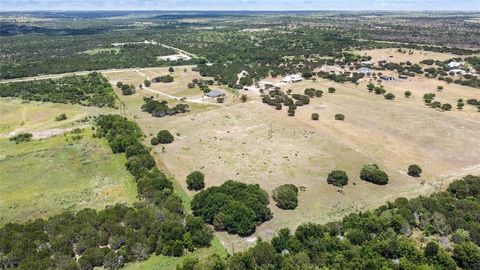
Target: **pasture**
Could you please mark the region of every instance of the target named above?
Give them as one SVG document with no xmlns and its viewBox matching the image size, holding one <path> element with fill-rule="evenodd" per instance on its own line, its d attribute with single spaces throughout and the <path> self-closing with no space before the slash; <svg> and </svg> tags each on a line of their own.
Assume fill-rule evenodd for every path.
<svg viewBox="0 0 480 270">
<path fill-rule="evenodd" d="M 230 179 L 251 183 L 256 183 L 269 192 L 281 184 L 292 183 L 300 187 L 299 206 L 293 211 L 280 210 L 271 202 L 274 218 L 260 226 L 251 238 L 242 238 L 224 233 L 216 233 L 229 251 L 242 249 L 253 244 L 256 237 L 271 238 L 278 229 L 284 227 L 294 228 L 304 222 L 325 222 L 337 220 L 349 213 L 371 209 L 401 196 L 410 198 L 431 193 L 447 186 L 448 182 L 463 175 L 480 172 L 480 156 L 474 146 L 478 144 L 480 116 L 475 107 L 466 105 L 463 111 L 442 112 L 425 106 L 422 99 L 423 93 L 434 92 L 437 100 L 455 105 L 458 98 L 479 98 L 475 89 L 418 76 L 410 79 L 382 83 L 387 91 L 396 94 L 395 100 L 386 100 L 383 96 L 369 93 L 366 87 L 369 79 L 364 79 L 357 85 L 350 83 L 341 84 L 322 79 L 291 84 L 278 84 L 284 92 L 289 89 L 294 93 L 302 93 L 305 88 L 313 87 L 324 91 L 323 97 L 311 99 L 311 104 L 297 108 L 296 117 L 287 117 L 286 107 L 279 111 L 260 102 L 260 97 L 241 91 L 250 97 L 247 103 L 234 102 L 220 106 L 211 105 L 185 114 L 160 118 L 154 118 L 140 110 L 142 96 L 150 96 L 151 92 L 144 89 L 131 96 L 118 96 L 125 102 L 128 114 L 133 117 L 147 135 L 146 142 L 161 129 L 168 129 L 175 137 L 175 142 L 168 145 L 159 145 L 153 147 L 159 163 L 191 197 L 194 193 L 186 189 L 185 176 L 193 170 L 201 170 L 206 174 L 206 186 L 218 185 Z M 174 75 L 176 83 L 154 85 L 159 92 L 172 94 L 187 93 L 185 85 L 193 78 L 201 78 L 197 73 L 177 68 Z M 378 186 L 358 179 L 362 165 L 376 163 L 389 174 L 390 182 L 385 186 Z M 349 186 L 339 189 L 326 183 L 327 174 L 334 169 L 345 170 L 350 178 Z M 420 179 L 407 176 L 407 167 L 415 162 L 425 171 Z M 417 55 L 412 61 L 437 57 L 448 59 L 450 55 Z M 111 81 L 121 80 L 118 73 L 106 74 Z M 335 113 L 343 113 L 346 121 L 334 121 Z M 313 121 L 309 118 L 314 111 L 320 115 L 320 121 Z M 148 77 L 167 71 L 149 69 Z M 412 97 L 404 99 L 403 94 L 407 90 L 412 91 Z M 338 90 L 333 94 L 327 93 L 328 87 L 334 87 Z M 444 85 L 444 91 L 436 91 L 438 85 Z M 281 78 L 266 78 L 275 83 Z M 135 75 L 130 71 L 125 78 L 131 78 Z M 160 95 L 155 95 L 159 100 L 166 99 Z M 141 81 L 143 76 L 138 76 L 136 83 Z"/>
<path fill-rule="evenodd" d="M 91 131 L 84 131 L 83 138 L 75 140 L 71 134 L 18 144 L 5 140 L 0 141 L 2 152 L 0 159 L 0 185 L 2 192 L 0 199 L 0 224 L 11 222 L 20 222 L 40 218 L 45 218 L 62 212 L 66 210 L 77 211 L 87 207 L 101 209 L 108 205 L 119 203 L 132 203 L 136 201 L 136 186 L 133 178 L 124 168 L 125 156 L 112 154 L 110 148 L 102 139 L 93 139 Z"/>
</svg>

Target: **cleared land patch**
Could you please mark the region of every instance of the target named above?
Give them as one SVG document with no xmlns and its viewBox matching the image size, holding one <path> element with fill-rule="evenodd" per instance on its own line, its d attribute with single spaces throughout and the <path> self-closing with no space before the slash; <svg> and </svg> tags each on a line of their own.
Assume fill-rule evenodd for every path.
<svg viewBox="0 0 480 270">
<path fill-rule="evenodd" d="M 0 140 L 0 147 L 2 151 L 0 158 L 0 189 L 3 193 L 0 197 L 0 224 L 11 222 L 20 222 L 37 218 L 43 218 L 60 213 L 65 210 L 77 211 L 87 207 L 101 209 L 108 205 L 119 203 L 133 203 L 136 199 L 136 186 L 132 177 L 124 167 L 125 157 L 121 155 L 114 155 L 103 140 L 91 138 L 91 131 L 85 131 L 82 139 L 72 140 L 72 135 L 62 136 L 20 144 L 16 144 L 7 140 Z"/>
</svg>

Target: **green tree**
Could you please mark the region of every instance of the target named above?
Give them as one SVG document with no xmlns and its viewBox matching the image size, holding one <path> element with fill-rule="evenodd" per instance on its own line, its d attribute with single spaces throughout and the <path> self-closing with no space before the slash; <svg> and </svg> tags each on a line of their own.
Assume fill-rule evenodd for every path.
<svg viewBox="0 0 480 270">
<path fill-rule="evenodd" d="M 327 178 L 327 183 L 338 187 L 342 187 L 348 184 L 348 177 L 345 171 L 339 170 L 332 170 L 334 171 L 330 172 Z"/>
<path fill-rule="evenodd" d="M 193 171 L 187 176 L 186 181 L 188 189 L 197 191 L 203 189 L 205 186 L 204 179 L 204 175 L 202 172 L 198 171 Z"/>
<path fill-rule="evenodd" d="M 421 167 L 415 164 L 413 164 L 408 167 L 408 173 L 410 176 L 419 177 L 422 172 L 422 169 L 420 168 Z"/>
<path fill-rule="evenodd" d="M 294 209 L 297 207 L 298 203 L 298 189 L 295 185 L 291 184 L 285 184 L 280 186 L 273 190 L 272 197 L 277 203 L 276 205 L 280 208 L 285 210 L 290 209 Z"/>
<path fill-rule="evenodd" d="M 335 116 L 335 120 L 344 121 L 345 117 L 343 114 L 336 114 Z"/>
<path fill-rule="evenodd" d="M 162 130 L 157 134 L 157 138 L 160 144 L 169 144 L 173 142 L 174 140 L 174 138 L 172 134 L 167 130 Z"/>
<path fill-rule="evenodd" d="M 387 184 L 389 179 L 387 174 L 381 170 L 379 169 L 378 165 L 374 164 L 370 165 L 364 165 L 360 173 L 360 178 L 363 180 L 376 184 L 381 185 L 385 185 Z"/>
<path fill-rule="evenodd" d="M 405 91 L 404 94 L 405 98 L 408 98 L 413 94 L 409 91 Z"/>
</svg>

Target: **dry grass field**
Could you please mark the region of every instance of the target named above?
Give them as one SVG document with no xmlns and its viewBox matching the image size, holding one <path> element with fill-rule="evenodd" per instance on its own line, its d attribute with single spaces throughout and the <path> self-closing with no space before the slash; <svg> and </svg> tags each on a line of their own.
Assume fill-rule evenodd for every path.
<svg viewBox="0 0 480 270">
<path fill-rule="evenodd" d="M 411 50 L 413 54 L 408 53 L 409 49 L 403 49 L 403 51 L 407 51 L 407 53 L 398 52 L 398 50 L 394 48 L 388 48 L 384 49 L 374 49 L 368 50 L 352 51 L 356 54 L 363 55 L 367 55 L 372 57 L 372 62 L 376 62 L 385 60 L 391 62 L 404 62 L 409 61 L 413 63 L 418 63 L 423 60 L 430 59 L 438 60 L 442 61 L 457 57 L 459 56 L 457 55 L 446 53 L 435 52 L 419 50 Z"/>
<path fill-rule="evenodd" d="M 136 120 L 147 135 L 146 142 L 161 129 L 169 129 L 175 136 L 175 142 L 169 145 L 153 147 L 161 166 L 172 175 L 191 197 L 194 193 L 186 190 L 185 176 L 193 170 L 200 170 L 205 173 L 207 186 L 218 185 L 229 179 L 250 183 L 258 183 L 269 193 L 280 184 L 291 183 L 301 187 L 299 207 L 292 211 L 281 210 L 271 203 L 274 219 L 260 226 L 253 237 L 241 238 L 223 233 L 218 234 L 228 250 L 239 250 L 254 243 L 255 236 L 270 238 L 277 229 L 287 226 L 292 229 L 304 222 L 326 222 L 338 219 L 349 213 L 373 208 L 401 196 L 408 197 L 428 194 L 447 186 L 448 182 L 462 175 L 480 173 L 480 155 L 477 148 L 480 135 L 480 115 L 475 107 L 466 105 L 463 111 L 442 112 L 425 106 L 422 99 L 423 93 L 434 92 L 438 101 L 451 103 L 455 107 L 457 99 L 479 98 L 478 90 L 422 77 L 408 79 L 382 83 L 387 91 L 396 94 L 396 99 L 391 101 L 367 91 L 365 80 L 356 85 L 351 83 L 339 84 L 322 79 L 282 85 L 282 90 L 292 89 L 294 93 L 302 93 L 305 88 L 313 87 L 324 91 L 324 97 L 311 99 L 311 104 L 297 108 L 296 117 L 288 117 L 285 109 L 278 111 L 260 101 L 260 97 L 251 94 L 247 103 L 232 102 L 221 106 L 210 104 L 191 104 L 193 109 L 190 113 L 161 118 L 153 118 L 149 114 L 141 112 L 142 97 L 153 95 L 148 90 L 140 90 L 133 96 L 119 96 L 125 102 L 128 114 Z M 390 175 L 390 183 L 385 186 L 378 186 L 358 179 L 362 165 L 376 163 Z M 175 95 L 186 94 L 185 85 L 199 74 L 177 68 L 174 75 L 176 83 L 155 86 L 158 91 Z M 349 185 L 340 190 L 326 183 L 327 174 L 334 169 L 341 169 L 346 171 L 350 179 Z M 421 178 L 412 178 L 406 174 L 407 166 L 414 163 L 419 164 L 424 172 Z M 449 59 L 451 55 L 418 55 L 416 51 L 409 59 L 414 63 L 428 58 Z M 138 72 L 129 71 L 125 78 L 137 76 L 136 83 L 144 79 Z M 124 73 L 105 74 L 112 81 L 120 80 Z M 347 118 L 343 122 L 334 120 L 335 113 L 342 113 Z M 320 113 L 320 121 L 311 121 L 312 112 Z M 167 70 L 150 70 L 149 76 L 155 76 Z M 403 97 L 404 90 L 409 90 L 414 94 L 409 99 Z M 338 91 L 334 94 L 327 93 L 328 87 L 335 87 Z M 438 85 L 444 85 L 444 90 L 440 92 L 436 90 Z M 273 83 L 281 80 L 269 78 Z M 169 99 L 156 94 L 159 99 Z M 169 100 L 173 104 L 179 101 Z"/>
</svg>

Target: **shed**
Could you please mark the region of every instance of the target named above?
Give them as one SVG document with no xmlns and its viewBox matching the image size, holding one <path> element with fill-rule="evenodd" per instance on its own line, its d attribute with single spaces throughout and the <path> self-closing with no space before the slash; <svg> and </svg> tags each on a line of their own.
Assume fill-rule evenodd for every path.
<svg viewBox="0 0 480 270">
<path fill-rule="evenodd" d="M 224 97 L 225 95 L 225 93 L 219 90 L 215 89 L 205 94 L 205 96 L 214 98 L 219 97 Z"/>
<path fill-rule="evenodd" d="M 360 67 L 362 68 L 357 69 L 357 73 L 363 74 L 367 75 L 371 73 L 371 70 L 369 68 L 365 67 Z"/>
</svg>

